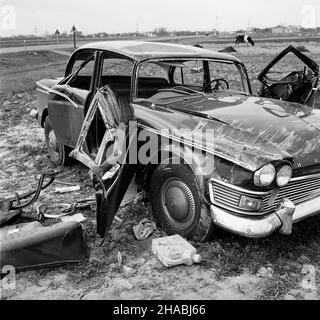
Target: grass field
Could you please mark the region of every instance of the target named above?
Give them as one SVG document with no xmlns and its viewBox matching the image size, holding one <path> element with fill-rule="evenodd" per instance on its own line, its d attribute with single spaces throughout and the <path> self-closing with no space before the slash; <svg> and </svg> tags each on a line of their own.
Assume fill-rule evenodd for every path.
<svg viewBox="0 0 320 320">
<path fill-rule="evenodd" d="M 88 257 L 85 263 L 19 273 L 17 277 L 17 286 L 15 290 L 2 292 L 2 299 L 22 299 L 26 298 L 43 299 L 236 299 L 319 299 L 320 289 L 320 217 L 313 217 L 294 226 L 292 235 L 286 236 L 275 234 L 265 239 L 256 240 L 243 238 L 218 230 L 215 239 L 209 243 L 193 243 L 203 258 L 201 265 L 187 266 L 180 266 L 166 270 L 151 253 L 151 239 L 139 242 L 134 239 L 132 227 L 144 217 L 152 218 L 150 205 L 137 202 L 128 204 L 120 209 L 118 216 L 123 219 L 122 223 L 114 222 L 107 240 L 103 246 L 99 246 L 100 241 L 95 232 L 95 219 L 94 212 L 87 210 L 82 212 L 87 219 L 83 224 Z M 68 57 L 51 52 L 41 51 L 32 53 L 23 53 L 0 55 L 0 168 L 0 197 L 16 191 L 28 190 L 40 173 L 55 167 L 49 161 L 44 142 L 43 131 L 28 113 L 36 106 L 35 80 L 63 76 L 64 68 Z M 60 179 L 80 184 L 81 190 L 72 194 L 56 196 L 52 187 L 42 194 L 39 201 L 50 205 L 61 202 L 70 202 L 94 195 L 87 169 L 80 165 L 63 168 Z M 261 70 L 276 54 L 286 47 L 289 43 L 265 44 L 255 47 L 235 47 L 238 52 L 234 54 L 242 59 L 246 65 L 255 90 L 259 90 L 255 78 Z M 320 63 L 320 46 L 316 43 L 306 43 L 310 56 Z M 227 45 L 205 44 L 206 48 L 218 50 Z M 118 251 L 122 256 L 122 266 L 118 267 Z"/>
</svg>

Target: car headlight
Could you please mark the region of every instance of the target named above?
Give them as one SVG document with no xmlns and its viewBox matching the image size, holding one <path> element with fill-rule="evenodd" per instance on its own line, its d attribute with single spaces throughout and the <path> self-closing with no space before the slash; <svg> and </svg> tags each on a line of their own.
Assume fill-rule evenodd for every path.
<svg viewBox="0 0 320 320">
<path fill-rule="evenodd" d="M 288 184 L 292 176 L 292 168 L 288 165 L 284 165 L 286 166 L 281 167 L 277 174 L 276 182 L 279 187 L 282 187 Z"/>
<path fill-rule="evenodd" d="M 268 186 L 272 184 L 276 176 L 276 172 L 275 168 L 272 164 L 268 164 L 264 166 L 259 170 L 254 173 L 254 184 L 258 186 Z"/>
</svg>

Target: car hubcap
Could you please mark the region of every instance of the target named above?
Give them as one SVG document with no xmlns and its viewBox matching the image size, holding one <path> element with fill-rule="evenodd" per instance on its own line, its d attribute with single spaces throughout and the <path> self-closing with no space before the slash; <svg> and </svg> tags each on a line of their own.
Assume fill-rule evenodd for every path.
<svg viewBox="0 0 320 320">
<path fill-rule="evenodd" d="M 191 225 L 193 221 L 195 214 L 195 204 L 193 196 L 191 191 L 185 183 L 180 180 L 176 179 L 171 179 L 166 181 L 162 187 L 161 194 L 161 198 L 163 210 L 166 216 L 176 227 L 181 228 L 185 228 Z"/>
</svg>

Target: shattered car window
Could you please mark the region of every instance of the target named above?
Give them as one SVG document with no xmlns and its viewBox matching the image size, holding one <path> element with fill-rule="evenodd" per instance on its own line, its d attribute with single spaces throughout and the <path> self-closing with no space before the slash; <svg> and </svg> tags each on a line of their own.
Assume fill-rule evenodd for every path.
<svg viewBox="0 0 320 320">
<path fill-rule="evenodd" d="M 308 105 L 318 109 L 319 103 L 319 78 L 319 66 L 310 58 L 292 46 L 290 46 L 284 50 L 259 74 L 258 78 L 261 83 L 260 97 L 265 97 Z"/>
<path fill-rule="evenodd" d="M 287 55 L 271 68 L 267 74 L 267 78 L 274 81 L 283 81 L 291 79 L 293 81 L 297 78 L 299 74 L 303 74 L 305 71 L 307 75 L 313 72 L 299 59 L 293 54 L 291 53 L 287 54 Z M 296 66 L 294 67 L 295 71 L 293 75 L 292 72 L 292 66 Z M 306 68 L 306 70 L 303 69 Z"/>
</svg>

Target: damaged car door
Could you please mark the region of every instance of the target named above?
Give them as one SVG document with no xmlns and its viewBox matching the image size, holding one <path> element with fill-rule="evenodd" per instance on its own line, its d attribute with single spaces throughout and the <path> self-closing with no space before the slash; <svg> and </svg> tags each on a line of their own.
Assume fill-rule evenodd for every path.
<svg viewBox="0 0 320 320">
<path fill-rule="evenodd" d="M 319 81 L 319 65 L 312 60 L 300 51 L 292 46 L 289 46 L 279 54 L 276 58 L 271 61 L 263 71 L 259 74 L 258 79 L 262 84 L 260 89 L 259 96 L 303 104 L 305 104 L 318 109 L 320 108 Z M 292 71 L 287 69 L 292 65 L 296 65 L 296 70 Z"/>
<path fill-rule="evenodd" d="M 90 105 L 87 113 L 75 148 L 70 155 L 91 169 L 93 181 L 96 193 L 97 209 L 97 232 L 101 237 L 105 235 L 109 229 L 116 213 L 129 186 L 135 172 L 136 165 L 127 163 L 127 156 L 132 142 L 136 135 L 136 129 L 130 130 L 128 123 L 124 123 L 115 93 L 108 85 L 98 90 L 93 99 Z"/>
<path fill-rule="evenodd" d="M 96 89 L 95 70 L 95 63 L 97 59 L 97 52 L 91 51 L 85 51 L 80 53 L 72 59 L 67 69 L 66 76 L 64 79 L 50 89 L 48 99 L 48 117 L 46 118 L 44 126 L 45 130 L 45 139 L 52 162 L 58 165 L 66 163 L 68 154 L 76 144 L 84 117 L 86 107 L 89 103 Z"/>
</svg>

